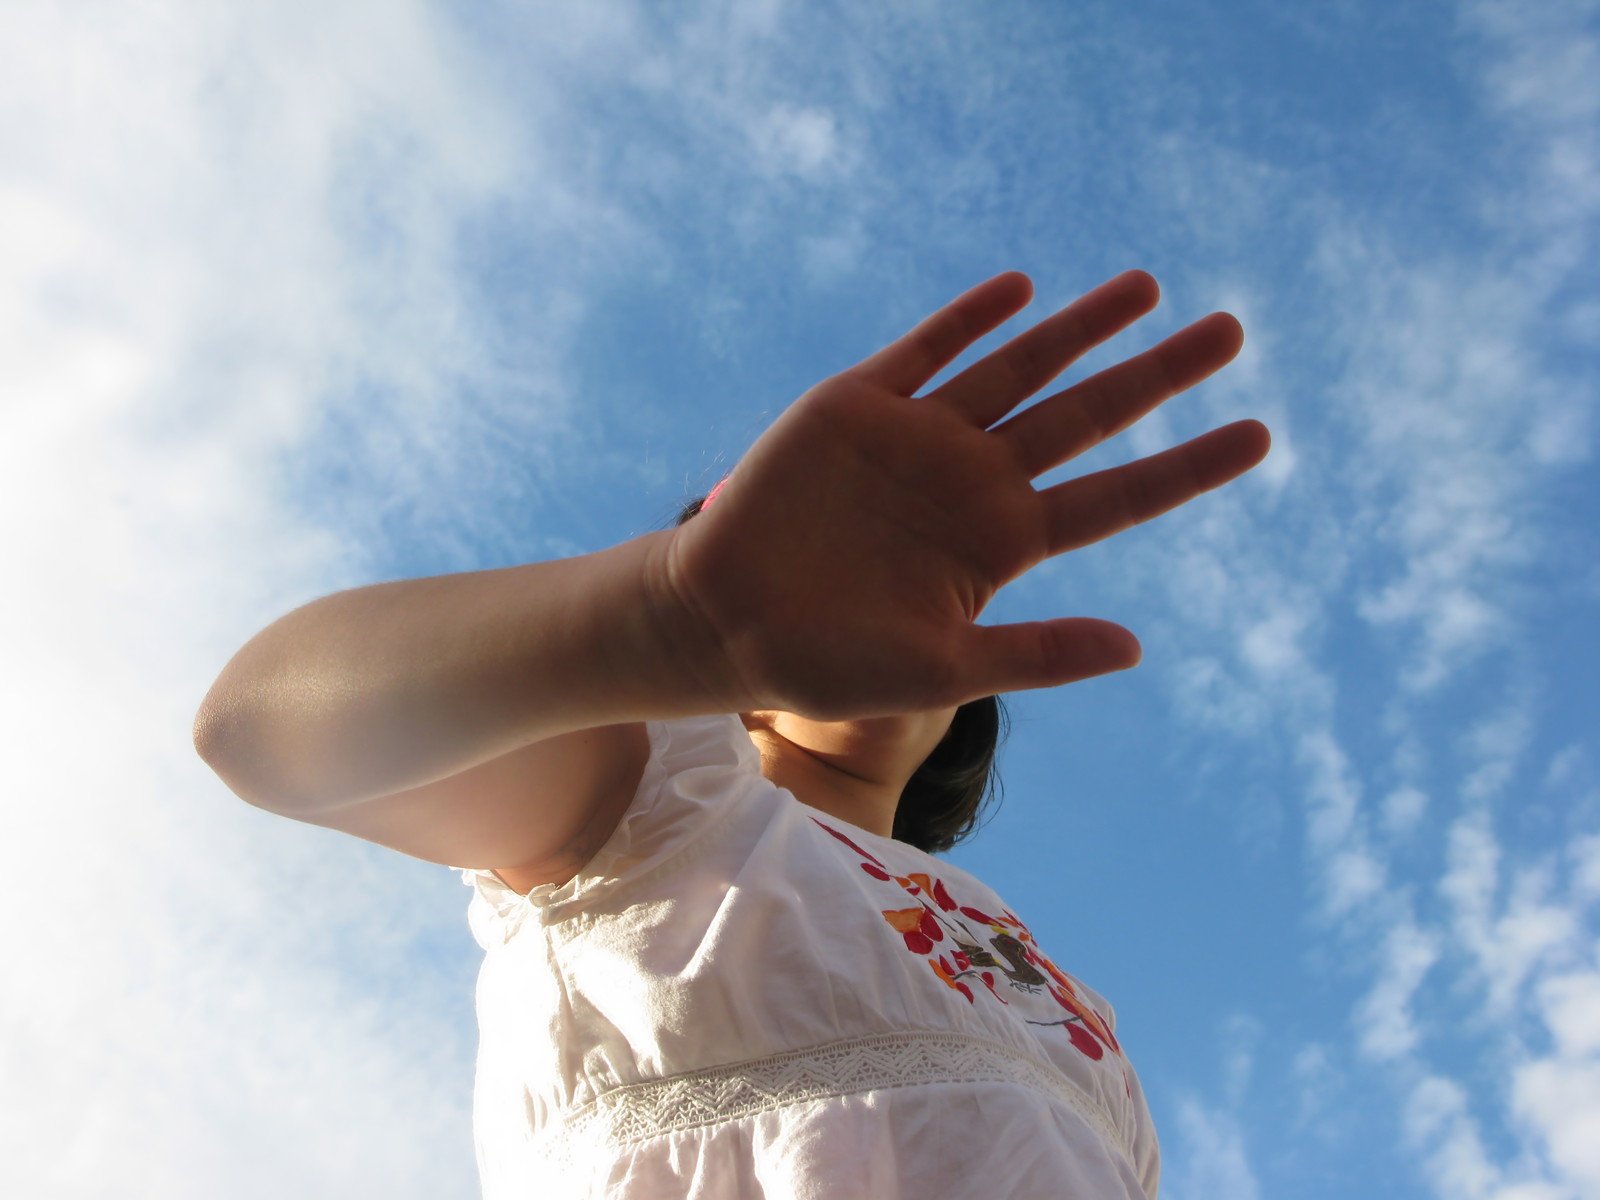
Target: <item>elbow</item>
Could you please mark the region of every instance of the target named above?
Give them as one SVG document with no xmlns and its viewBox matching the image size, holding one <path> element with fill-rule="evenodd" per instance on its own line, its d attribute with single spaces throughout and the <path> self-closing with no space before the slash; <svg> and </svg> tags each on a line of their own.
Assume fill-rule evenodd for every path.
<svg viewBox="0 0 1600 1200">
<path fill-rule="evenodd" d="M 271 777 L 272 755 L 263 752 L 258 734 L 252 733 L 243 706 L 212 689 L 195 715 L 192 727 L 192 741 L 197 755 L 235 796 L 254 807 L 282 815 L 292 815 L 295 805 L 282 786 Z"/>
<path fill-rule="evenodd" d="M 227 748 L 241 740 L 242 728 L 245 723 L 243 707 L 236 697 L 223 689 L 220 680 L 211 687 L 203 699 L 193 719 L 191 732 L 193 745 L 200 758 L 213 767 L 227 755 Z"/>
</svg>

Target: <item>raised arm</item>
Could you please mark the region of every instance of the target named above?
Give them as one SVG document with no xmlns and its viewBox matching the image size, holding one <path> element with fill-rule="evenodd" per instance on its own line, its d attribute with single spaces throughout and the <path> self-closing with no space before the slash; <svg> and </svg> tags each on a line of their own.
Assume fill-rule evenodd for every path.
<svg viewBox="0 0 1600 1200">
<path fill-rule="evenodd" d="M 528 745 L 575 732 L 656 718 L 732 710 L 738 697 L 718 695 L 694 684 L 701 665 L 685 662 L 686 644 L 647 589 L 648 561 L 663 554 L 670 533 L 655 533 L 591 555 L 521 566 L 376 584 L 329 595 L 284 615 L 250 639 L 226 665 L 199 708 L 194 727 L 195 746 L 230 787 L 250 802 L 293 815 L 325 810 L 427 784 Z"/>
<path fill-rule="evenodd" d="M 1245 472 L 1266 454 L 1269 437 L 1259 422 L 1240 421 L 1143 460 L 1038 490 L 1032 480 L 1105 439 L 1229 362 L 1243 342 L 1236 320 L 1213 313 L 1146 351 L 1018 412 L 1019 406 L 1074 360 L 1154 308 L 1159 292 L 1149 275 L 1130 271 L 1095 289 L 925 395 L 916 394 L 941 368 L 1028 303 L 1032 284 L 1010 272 L 971 289 L 890 346 L 808 391 L 749 449 L 710 508 L 683 526 L 569 560 L 374 585 L 328 596 L 287 614 L 252 638 L 224 668 L 195 718 L 196 748 L 236 793 L 258 806 L 349 831 L 435 861 L 502 863 L 571 859 L 597 835 L 639 778 L 645 719 L 777 709 L 828 720 L 928 711 L 998 692 L 1059 684 L 1134 665 L 1141 651 L 1131 632 L 1101 619 L 1074 616 L 991 628 L 976 621 L 997 590 L 1041 561 L 1143 522 Z"/>
</svg>

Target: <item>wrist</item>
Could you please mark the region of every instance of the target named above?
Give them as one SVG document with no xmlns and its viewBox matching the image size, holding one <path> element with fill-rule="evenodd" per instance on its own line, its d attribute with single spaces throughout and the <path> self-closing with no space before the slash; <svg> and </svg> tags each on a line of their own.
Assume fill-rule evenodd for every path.
<svg viewBox="0 0 1600 1200">
<path fill-rule="evenodd" d="M 675 563 L 674 548 L 678 530 L 667 530 L 634 540 L 638 553 L 635 574 L 638 653 L 658 675 L 658 687 L 671 694 L 676 705 L 684 705 L 681 715 L 744 712 L 758 706 L 758 698 L 737 667 L 725 638 L 695 601 L 690 589 L 683 586 Z"/>
</svg>

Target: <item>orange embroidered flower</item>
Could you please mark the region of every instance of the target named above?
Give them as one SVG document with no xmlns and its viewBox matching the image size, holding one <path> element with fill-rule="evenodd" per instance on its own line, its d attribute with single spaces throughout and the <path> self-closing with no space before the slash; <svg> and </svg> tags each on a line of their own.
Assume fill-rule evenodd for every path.
<svg viewBox="0 0 1600 1200">
<path fill-rule="evenodd" d="M 935 943 L 944 940 L 944 933 L 934 916 L 922 905 L 911 908 L 894 910 L 883 910 L 883 915 L 890 925 L 903 935 L 907 946 L 912 952 L 925 955 L 931 952 Z"/>
<path fill-rule="evenodd" d="M 1037 965 L 1041 965 L 1069 995 L 1078 996 L 1078 990 L 1073 980 L 1058 968 L 1046 957 L 1042 955 L 1037 955 L 1038 961 Z"/>
<path fill-rule="evenodd" d="M 971 990 L 966 984 L 955 978 L 955 972 L 942 955 L 937 961 L 931 959 L 927 960 L 937 976 L 950 987 L 960 992 L 968 999 L 969 1003 L 975 1003 L 975 998 Z"/>
<path fill-rule="evenodd" d="M 862 870 L 880 882 L 894 882 L 918 902 L 910 907 L 879 910 L 910 951 L 923 958 L 943 984 L 975 1003 L 974 989 L 962 980 L 976 975 L 997 1001 L 1010 1006 L 996 979 L 1004 974 L 1014 988 L 1036 995 L 1042 982 L 1059 1007 L 1070 1014 L 1066 1020 L 1027 1020 L 1031 1024 L 1063 1027 L 1073 1048 L 1093 1060 L 1102 1060 L 1107 1048 L 1120 1054 L 1120 1049 L 1105 1020 L 1082 999 L 1078 984 L 1050 961 L 1020 918 L 1006 908 L 997 916 L 955 900 L 942 880 L 924 871 L 898 875 L 843 833 L 812 817 L 819 826 L 860 856 Z M 965 923 L 962 917 L 988 929 L 987 948 L 984 936 Z M 955 945 L 934 957 L 936 945 L 950 940 Z"/>
<path fill-rule="evenodd" d="M 931 896 L 943 911 L 953 911 L 957 906 L 942 881 L 931 877 L 925 873 L 913 873 L 907 876 L 895 877 L 912 895 L 923 894 Z"/>
<path fill-rule="evenodd" d="M 1100 1015 L 1077 997 L 1052 987 L 1051 994 L 1061 1006 L 1074 1014 L 1091 1035 L 1112 1049 L 1120 1051 L 1108 1027 Z M 1073 1042 L 1082 1049 L 1078 1038 L 1074 1037 Z M 1080 1028 L 1077 1024 L 1071 1024 L 1069 1030 Z M 1100 1057 L 1097 1053 L 1091 1057 Z"/>
</svg>

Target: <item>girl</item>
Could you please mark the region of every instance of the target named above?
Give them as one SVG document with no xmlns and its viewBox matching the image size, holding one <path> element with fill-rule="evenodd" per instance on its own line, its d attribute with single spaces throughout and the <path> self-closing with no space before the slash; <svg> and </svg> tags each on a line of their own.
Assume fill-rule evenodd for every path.
<svg viewBox="0 0 1600 1200">
<path fill-rule="evenodd" d="M 297 608 L 252 638 L 225 667 L 195 719 L 198 752 L 247 803 L 457 868 L 473 890 L 470 925 L 484 952 L 474 1130 L 485 1197 L 1154 1197 L 1160 1167 L 1148 1111 L 1104 999 L 1061 969 L 994 889 L 934 856 L 970 826 L 994 747 L 994 695 L 1057 685 L 1136 665 L 1141 648 L 1125 628 L 1083 617 L 984 627 L 975 622 L 998 589 L 1047 558 L 1113 535 L 1233 479 L 1263 459 L 1270 439 L 1260 423 L 1242 420 L 1141 460 L 1038 490 L 1032 480 L 1104 440 L 1232 360 L 1243 342 L 1238 321 L 1220 312 L 1059 393 L 1020 407 L 1072 361 L 1155 307 L 1156 281 L 1134 270 L 1107 282 L 922 396 L 931 377 L 1029 302 L 1029 279 L 1007 272 L 973 288 L 883 350 L 807 392 L 783 413 L 703 505 L 691 504 L 677 527 L 573 559 L 355 588 Z"/>
</svg>

